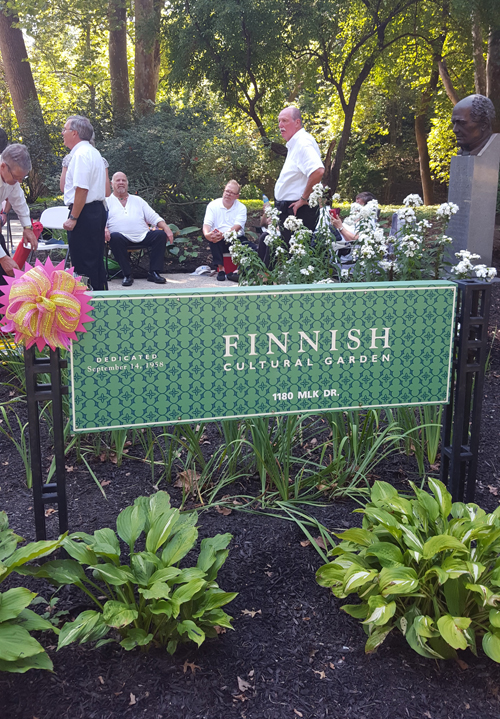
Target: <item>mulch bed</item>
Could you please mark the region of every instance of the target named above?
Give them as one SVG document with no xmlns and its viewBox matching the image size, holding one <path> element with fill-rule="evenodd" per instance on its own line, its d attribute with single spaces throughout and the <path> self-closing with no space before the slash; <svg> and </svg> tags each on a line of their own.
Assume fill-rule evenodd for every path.
<svg viewBox="0 0 500 719">
<path fill-rule="evenodd" d="M 212 509 L 199 514 L 200 538 L 228 531 L 233 534 L 229 557 L 219 573 L 218 583 L 225 591 L 239 591 L 238 597 L 225 608 L 234 618 L 234 629 L 204 643 L 200 649 L 184 644 L 173 657 L 160 650 L 126 652 L 112 643 L 96 651 L 87 646 L 71 646 L 56 653 L 53 638 L 41 638 L 54 663 L 54 674 L 35 670 L 23 675 L 0 674 L 0 716 L 4 719 L 117 719 L 143 717 L 150 719 L 286 719 L 327 717 L 353 719 L 426 719 L 496 718 L 500 715 L 500 668 L 481 653 L 478 659 L 469 652 L 462 652 L 462 663 L 426 660 L 412 651 L 403 638 L 394 632 L 374 655 L 364 655 L 365 636 L 359 623 L 338 609 L 343 603 L 315 583 L 314 574 L 322 561 L 311 547 L 302 545 L 304 537 L 295 524 L 263 514 L 250 514 L 234 510 L 227 516 Z M 68 494 L 70 529 L 91 532 L 100 527 L 113 526 L 118 512 L 139 496 L 155 491 L 148 466 L 126 458 L 121 467 L 96 460 L 92 466 L 106 490 L 106 501 L 88 473 L 71 457 L 68 463 Z M 500 465 L 497 452 L 500 445 L 500 344 L 498 337 L 493 346 L 484 397 L 481 444 L 476 501 L 488 511 L 495 509 L 500 497 Z M 7 511 L 12 528 L 27 539 L 34 539 L 31 492 L 25 489 L 23 467 L 11 444 L 0 436 L 1 497 L 0 508 Z M 350 514 L 357 504 L 346 499 L 312 511 L 328 527 L 341 530 L 359 520 L 359 516 Z M 378 467 L 376 474 L 405 488 L 414 468 L 404 455 L 397 455 Z M 81 612 L 82 597 L 71 588 L 62 589 L 58 609 Z M 24 584 L 50 599 L 50 586 L 11 575 L 8 586 Z M 493 286 L 491 328 L 500 327 L 500 283 Z M 48 516 L 50 537 L 57 533 L 57 514 Z M 163 485 L 171 494 L 174 505 L 180 502 L 179 489 Z M 249 493 L 255 487 L 248 485 L 235 487 L 234 492 Z M 0 385 L 0 401 L 8 396 L 10 389 Z M 0 367 L 0 382 L 6 382 L 5 372 Z"/>
</svg>

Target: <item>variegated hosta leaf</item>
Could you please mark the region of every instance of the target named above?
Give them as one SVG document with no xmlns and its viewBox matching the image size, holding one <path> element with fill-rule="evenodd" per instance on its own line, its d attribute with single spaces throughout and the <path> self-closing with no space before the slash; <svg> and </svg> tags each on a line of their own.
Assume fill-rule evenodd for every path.
<svg viewBox="0 0 500 719">
<path fill-rule="evenodd" d="M 449 645 L 455 649 L 466 649 L 468 644 L 466 636 L 464 636 L 464 632 L 470 625 L 471 619 L 467 617 L 454 617 L 449 614 L 445 614 L 438 619 L 437 624 L 440 633 L 443 638 Z"/>
<path fill-rule="evenodd" d="M 376 570 L 370 570 L 354 565 L 346 571 L 344 579 L 344 591 L 347 595 L 356 589 L 363 586 L 369 582 L 371 582 L 377 577 L 378 573 Z"/>
<path fill-rule="evenodd" d="M 398 546 L 389 542 L 374 542 L 364 552 L 365 556 L 376 556 L 382 567 L 387 567 L 404 563 L 402 552 Z"/>
<path fill-rule="evenodd" d="M 434 522 L 437 518 L 439 514 L 440 510 L 439 506 L 436 500 L 427 492 L 417 487 L 412 483 L 410 483 L 416 495 L 418 502 L 428 515 L 430 521 Z"/>
<path fill-rule="evenodd" d="M 342 606 L 341 609 L 351 616 L 357 619 L 365 619 L 368 613 L 369 609 L 368 605 L 365 603 L 361 603 L 363 604 L 351 605 L 347 604 Z"/>
<path fill-rule="evenodd" d="M 452 555 L 445 558 L 441 565 L 442 568 L 447 574 L 450 579 L 456 579 L 461 576 L 468 573 L 467 563 L 463 561 Z"/>
<path fill-rule="evenodd" d="M 372 624 L 375 626 L 380 626 L 384 625 L 394 616 L 396 609 L 396 601 L 387 602 L 379 595 L 369 597 L 368 602 L 369 611 L 366 619 L 361 623 L 366 624 Z"/>
<path fill-rule="evenodd" d="M 382 569 L 379 576 L 379 585 L 383 596 L 398 594 L 410 594 L 414 592 L 418 589 L 419 583 L 416 572 L 412 568 L 402 567 L 391 567 Z"/>
<path fill-rule="evenodd" d="M 428 539 L 424 544 L 423 553 L 424 559 L 429 559 L 442 551 L 451 550 L 459 551 L 464 553 L 468 553 L 467 547 L 454 536 L 441 534 Z"/>
<path fill-rule="evenodd" d="M 424 579 L 430 578 L 432 574 L 436 576 L 440 585 L 443 585 L 449 579 L 449 575 L 447 573 L 440 565 L 435 565 L 425 572 Z"/>
<path fill-rule="evenodd" d="M 103 619 L 107 625 L 116 628 L 120 628 L 132 623 L 138 616 L 138 612 L 136 609 L 134 604 L 125 604 L 121 602 L 109 600 L 104 606 L 103 611 Z"/>
<path fill-rule="evenodd" d="M 413 626 L 417 635 L 422 636 L 428 638 L 439 636 L 439 632 L 434 625 L 434 621 L 431 616 L 425 615 L 421 615 L 416 617 L 413 623 Z"/>
<path fill-rule="evenodd" d="M 412 550 L 423 553 L 423 542 L 415 529 L 401 524 L 401 529 L 403 533 L 402 538 L 407 547 Z"/>
<path fill-rule="evenodd" d="M 417 633 L 415 626 L 415 622 L 418 618 L 418 616 L 408 628 L 406 632 L 405 637 L 410 647 L 420 655 L 427 658 L 442 659 L 445 657 L 427 644 L 427 639 L 431 638 Z"/>
<path fill-rule="evenodd" d="M 345 569 L 336 563 L 331 562 L 319 568 L 316 573 L 316 580 L 320 586 L 329 587 L 335 587 L 343 584 L 345 573 Z"/>
<path fill-rule="evenodd" d="M 376 627 L 374 631 L 370 635 L 365 645 L 365 653 L 370 653 L 375 651 L 380 646 L 391 631 L 392 631 L 393 627 L 382 626 L 384 627 Z"/>
<path fill-rule="evenodd" d="M 451 511 L 452 505 L 452 499 L 450 494 L 443 483 L 438 480 L 428 477 L 428 483 L 429 487 L 433 493 L 439 506 L 442 519 L 447 519 Z"/>
<path fill-rule="evenodd" d="M 390 527 L 399 528 L 399 523 L 395 517 L 388 512 L 380 508 L 368 506 L 363 510 L 365 515 L 369 519 L 372 524 L 380 524 L 384 525 L 389 528 Z"/>
<path fill-rule="evenodd" d="M 333 535 L 344 541 L 348 541 L 363 546 L 368 547 L 374 540 L 373 533 L 365 529 L 357 528 L 352 528 L 341 533 Z"/>
<path fill-rule="evenodd" d="M 375 481 L 371 491 L 371 502 L 376 503 L 383 502 L 393 497 L 397 497 L 398 493 L 394 486 L 386 482 L 382 481 Z"/>
<path fill-rule="evenodd" d="M 491 625 L 496 628 L 500 628 L 500 611 L 492 608 L 489 613 L 489 620 Z"/>
<path fill-rule="evenodd" d="M 500 595 L 494 594 L 487 586 L 479 584 L 471 584 L 469 583 L 464 586 L 469 590 L 481 595 L 482 601 L 484 606 L 488 605 L 493 607 L 497 606 L 500 601 Z"/>
<path fill-rule="evenodd" d="M 474 583 L 477 583 L 477 581 L 484 572 L 486 568 L 485 566 L 477 562 L 467 562 L 467 567 L 472 578 Z"/>
<path fill-rule="evenodd" d="M 482 645 L 483 649 L 486 655 L 490 657 L 494 662 L 500 663 L 500 638 L 499 634 L 495 633 L 488 632 L 483 636 Z"/>
</svg>

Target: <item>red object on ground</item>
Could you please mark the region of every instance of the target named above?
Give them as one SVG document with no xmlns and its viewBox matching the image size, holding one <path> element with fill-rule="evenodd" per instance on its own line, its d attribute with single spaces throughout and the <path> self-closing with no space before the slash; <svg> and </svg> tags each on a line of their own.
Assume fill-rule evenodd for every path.
<svg viewBox="0 0 500 719">
<path fill-rule="evenodd" d="M 233 262 L 231 258 L 230 254 L 225 254 L 224 253 L 223 258 L 224 269 L 227 275 L 228 274 L 237 271 L 237 267 Z"/>
<path fill-rule="evenodd" d="M 31 251 L 29 247 L 28 248 L 24 247 L 22 240 L 18 246 L 13 257 L 13 259 L 21 270 L 24 268 L 24 265 Z M 43 230 L 43 226 L 39 221 L 34 221 L 32 224 L 33 229 L 36 239 L 39 238 Z"/>
</svg>

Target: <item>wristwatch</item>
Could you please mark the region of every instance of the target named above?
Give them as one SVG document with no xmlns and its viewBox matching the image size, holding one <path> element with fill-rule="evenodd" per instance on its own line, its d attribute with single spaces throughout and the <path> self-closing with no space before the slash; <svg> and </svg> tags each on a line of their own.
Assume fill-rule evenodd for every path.
<svg viewBox="0 0 500 719">
<path fill-rule="evenodd" d="M 77 221 L 78 218 L 73 216 L 71 213 L 68 218 L 68 219 L 72 220 Z"/>
<path fill-rule="evenodd" d="M 23 226 L 23 230 L 28 229 L 33 229 L 32 226 L 33 225 L 29 225 L 27 226 Z"/>
</svg>

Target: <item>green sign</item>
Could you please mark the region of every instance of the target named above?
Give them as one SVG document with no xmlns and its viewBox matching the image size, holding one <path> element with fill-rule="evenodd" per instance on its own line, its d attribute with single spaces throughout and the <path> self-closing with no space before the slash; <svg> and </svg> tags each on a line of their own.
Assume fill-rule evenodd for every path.
<svg viewBox="0 0 500 719">
<path fill-rule="evenodd" d="M 93 293 L 94 321 L 86 326 L 88 330 L 71 348 L 70 385 L 73 431 L 78 432 L 172 424 L 180 422 L 358 408 L 448 403 L 452 352 L 456 284 L 447 281 L 255 287 L 234 287 L 218 289 L 135 291 L 124 295 L 121 291 Z"/>
</svg>

